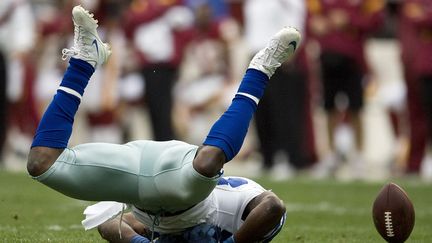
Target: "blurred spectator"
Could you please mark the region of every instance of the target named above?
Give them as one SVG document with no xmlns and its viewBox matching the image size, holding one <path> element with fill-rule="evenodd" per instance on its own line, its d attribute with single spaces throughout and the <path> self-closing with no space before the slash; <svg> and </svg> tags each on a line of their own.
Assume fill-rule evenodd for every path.
<svg viewBox="0 0 432 243">
<path fill-rule="evenodd" d="M 125 51 L 126 41 L 122 29 L 121 20 L 127 4 L 119 0 L 101 0 L 92 3 L 94 7 L 86 6 L 83 7 L 94 12 L 98 21 L 100 34 L 103 39 L 111 45 L 112 53 L 107 63 L 101 68 L 97 69 L 90 82 L 86 91 L 89 95 L 90 99 L 83 100 L 89 126 L 89 133 L 91 141 L 100 142 L 122 143 L 123 141 L 121 122 L 122 115 L 119 109 L 121 96 L 119 91 L 121 72 L 123 68 L 123 60 L 127 59 Z"/>
<path fill-rule="evenodd" d="M 210 11 L 210 16 L 209 16 L 212 20 L 213 21 L 220 21 L 228 17 L 229 13 L 229 9 L 226 0 L 185 0 L 185 4 L 189 7 L 196 10 L 204 5 L 207 5 L 207 7 Z"/>
<path fill-rule="evenodd" d="M 19 134 L 26 132 L 33 134 L 37 121 L 32 100 L 32 94 L 31 90 L 34 72 L 31 60 L 31 51 L 35 42 L 35 31 L 34 16 L 29 2 L 24 0 L 2 0 L 0 3 L 0 164 L 3 160 L 2 153 L 5 152 L 4 148 L 7 132 L 11 131 L 8 126 L 8 121 L 16 127 Z M 17 136 L 10 140 L 15 143 L 11 145 L 13 150 L 24 149 L 24 151 L 27 150 L 31 140 L 21 139 Z M 8 111 L 8 105 L 13 105 L 14 107 Z"/>
<path fill-rule="evenodd" d="M 243 0 L 225 0 L 225 1 L 228 5 L 230 17 L 231 17 L 237 21 L 240 25 L 240 26 L 244 26 L 244 15 L 243 6 L 245 1 Z"/>
<path fill-rule="evenodd" d="M 391 169 L 383 172 L 393 175 L 401 175 L 404 171 L 407 158 L 409 145 L 408 140 L 409 136 L 408 131 L 408 116 L 406 104 L 406 86 L 404 80 L 399 41 L 397 38 L 397 32 L 400 4 L 401 0 L 388 0 L 386 6 L 386 15 L 384 23 L 378 32 L 374 33 L 373 37 L 367 42 L 367 56 L 370 63 L 370 69 L 371 77 L 366 92 L 366 99 L 376 98 L 379 103 L 386 110 L 393 134 L 394 140 L 389 144 L 391 149 L 389 155 L 386 159 L 385 169 L 389 168 Z"/>
<path fill-rule="evenodd" d="M 226 43 L 222 40 L 221 29 L 222 19 L 214 18 L 213 10 L 215 10 L 210 3 L 212 1 L 193 1 L 191 6 L 195 14 L 195 23 L 193 27 L 190 31 L 190 41 L 186 47 L 180 70 L 179 81 L 176 86 L 175 93 L 176 100 L 175 105 L 177 130 L 184 140 L 197 144 L 202 143 L 202 137 L 204 137 L 211 126 L 211 121 L 217 119 L 214 114 L 220 114 L 221 105 L 219 101 L 227 79 L 227 52 Z"/>
<path fill-rule="evenodd" d="M 329 150 L 323 157 L 316 169 L 315 176 L 319 177 L 326 176 L 340 163 L 341 157 L 335 147 L 334 137 L 336 129 L 341 121 L 349 121 L 353 130 L 355 138 L 355 148 L 349 160 L 353 170 L 353 176 L 362 176 L 364 168 L 363 147 L 363 127 L 361 117 L 361 113 L 363 105 L 363 93 L 364 83 L 368 70 L 364 55 L 364 44 L 368 35 L 379 27 L 383 19 L 384 9 L 384 0 L 369 0 L 359 1 L 337 0 L 332 1 L 322 0 L 308 0 L 309 17 L 308 26 L 312 37 L 318 41 L 321 47 L 320 62 L 324 107 L 326 112 L 329 140 Z"/>
<path fill-rule="evenodd" d="M 399 36 L 402 50 L 402 58 L 407 89 L 407 96 L 410 127 L 410 148 L 408 162 L 406 169 L 407 173 L 416 173 L 422 172 L 421 174 L 425 179 L 432 180 L 432 151 L 431 147 L 432 129 L 432 6 L 430 1 L 426 0 L 407 0 L 402 2 L 402 6 L 400 16 Z M 427 146 L 426 154 L 424 153 Z"/>
<path fill-rule="evenodd" d="M 125 25 L 126 34 L 131 43 L 130 47 L 134 47 L 139 59 L 140 72 L 145 80 L 146 86 L 146 99 L 149 110 L 153 133 L 155 140 L 169 140 L 175 138 L 172 123 L 172 90 L 182 56 L 184 47 L 187 42 L 187 35 L 185 30 L 193 23 L 193 14 L 189 9 L 181 5 L 183 1 L 177 0 L 170 1 L 158 0 L 132 0 L 128 9 L 125 15 Z"/>
<path fill-rule="evenodd" d="M 275 179 L 284 179 L 290 176 L 293 167 L 300 169 L 310 165 L 315 159 L 314 143 L 308 143 L 308 139 L 312 138 L 311 116 L 309 102 L 308 81 L 306 69 L 304 51 L 301 50 L 295 60 L 280 67 L 271 79 L 256 113 L 256 123 L 261 152 L 262 152 L 264 169 L 270 171 Z M 251 49 L 250 55 L 252 56 L 265 45 L 271 35 L 284 26 L 293 26 L 300 30 L 303 36 L 303 42 L 306 38 L 305 33 L 306 7 L 303 1 L 291 0 L 270 1 L 262 0 L 249 0 L 244 2 L 244 15 L 245 37 Z M 276 155 L 284 155 L 289 164 Z M 274 164 L 275 160 L 283 163 Z"/>
<path fill-rule="evenodd" d="M 38 117 L 40 118 L 46 107 L 53 97 L 52 95 L 57 88 L 61 80 L 63 71 L 65 68 L 65 64 L 60 57 L 62 47 L 66 45 L 70 38 L 70 27 L 72 23 L 71 19 L 67 17 L 71 9 L 72 3 L 65 1 L 45 1 L 34 5 L 37 29 L 38 31 L 36 46 L 36 67 L 37 71 L 35 83 L 35 97 L 37 101 Z"/>
</svg>

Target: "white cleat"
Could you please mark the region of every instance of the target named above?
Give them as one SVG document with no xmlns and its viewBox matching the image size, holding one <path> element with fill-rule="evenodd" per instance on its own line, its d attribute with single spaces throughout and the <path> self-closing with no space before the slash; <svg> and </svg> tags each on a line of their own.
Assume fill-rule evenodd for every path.
<svg viewBox="0 0 432 243">
<path fill-rule="evenodd" d="M 270 78 L 274 73 L 277 68 L 281 66 L 281 64 L 290 58 L 295 52 L 300 43 L 301 35 L 298 30 L 292 27 L 285 27 L 274 35 L 265 48 L 259 51 L 253 58 L 250 63 L 249 68 L 258 70 L 263 72 Z"/>
<path fill-rule="evenodd" d="M 94 67 L 99 66 L 106 62 L 111 53 L 109 45 L 105 43 L 103 43 L 98 35 L 97 30 L 98 25 L 97 22 L 90 13 L 79 5 L 73 8 L 72 13 L 74 25 L 74 43 L 71 49 L 62 49 L 62 55 L 63 53 L 62 59 L 65 60 L 69 57 L 83 60 L 89 63 Z"/>
</svg>

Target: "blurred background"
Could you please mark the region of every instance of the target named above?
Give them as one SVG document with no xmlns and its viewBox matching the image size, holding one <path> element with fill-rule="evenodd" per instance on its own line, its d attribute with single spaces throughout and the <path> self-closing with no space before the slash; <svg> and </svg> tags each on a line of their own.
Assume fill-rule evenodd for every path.
<svg viewBox="0 0 432 243">
<path fill-rule="evenodd" d="M 61 57 L 62 48 L 71 46 L 73 41 L 72 7 L 79 4 L 94 13 L 99 22 L 99 30 L 103 40 L 110 43 L 113 53 L 107 64 L 97 70 L 89 85 L 74 124 L 74 132 L 70 142 L 71 146 L 86 142 L 103 142 L 122 143 L 138 139 L 170 140 L 175 139 L 199 145 L 203 142 L 212 124 L 227 109 L 252 56 L 283 26 L 293 26 L 300 30 L 304 39 L 294 59 L 282 65 L 270 81 L 240 153 L 225 169 L 226 174 L 256 177 L 267 176 L 274 180 L 286 180 L 300 175 L 317 179 L 333 177 L 342 180 L 380 180 L 397 177 L 413 177 L 432 182 L 432 6 L 428 0 L 145 0 L 1 0 L 0 5 L 0 170 L 24 171 L 28 152 L 34 132 L 43 112 L 55 93 L 67 64 Z"/>
</svg>

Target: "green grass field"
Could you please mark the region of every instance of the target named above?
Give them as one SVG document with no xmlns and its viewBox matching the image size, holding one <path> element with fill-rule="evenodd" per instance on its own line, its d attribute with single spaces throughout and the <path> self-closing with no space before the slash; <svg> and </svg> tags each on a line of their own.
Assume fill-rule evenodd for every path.
<svg viewBox="0 0 432 243">
<path fill-rule="evenodd" d="M 379 190 L 385 182 L 379 183 L 365 183 L 357 182 L 343 183 L 332 180 L 318 181 L 312 181 L 305 178 L 299 178 L 290 181 L 277 183 L 262 179 L 256 180 L 261 184 L 277 193 L 286 202 L 288 213 L 287 222 L 283 230 L 273 242 L 383 242 L 373 226 L 371 211 L 371 205 Z M 80 223 L 83 218 L 82 211 L 89 203 L 68 198 L 31 179 L 25 173 L 15 173 L 0 171 L 0 242 L 103 242 L 94 229 L 85 233 Z M 405 189 L 413 201 L 416 211 L 416 224 L 408 242 L 432 242 L 432 185 L 423 184 L 414 179 L 395 181 Z"/>
</svg>

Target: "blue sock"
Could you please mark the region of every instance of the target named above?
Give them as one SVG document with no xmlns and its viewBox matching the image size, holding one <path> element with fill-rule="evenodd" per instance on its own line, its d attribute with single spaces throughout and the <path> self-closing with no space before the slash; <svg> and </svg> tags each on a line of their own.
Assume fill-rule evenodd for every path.
<svg viewBox="0 0 432 243">
<path fill-rule="evenodd" d="M 255 111 L 256 111 L 259 100 L 263 96 L 266 85 L 269 79 L 267 75 L 260 71 L 253 69 L 248 69 L 245 74 L 238 90 L 230 106 L 227 110 L 213 126 L 203 144 L 217 147 L 223 150 L 226 158 L 226 162 L 230 161 L 239 151 L 242 145 L 248 129 L 251 120 Z"/>
<path fill-rule="evenodd" d="M 150 240 L 145 237 L 144 237 L 140 235 L 137 235 L 133 237 L 130 241 L 130 243 L 150 243 Z"/>
<path fill-rule="evenodd" d="M 71 58 L 67 69 L 55 96 L 45 112 L 40 122 L 33 140 L 32 147 L 39 146 L 55 148 L 65 148 L 72 133 L 72 126 L 74 121 L 74 117 L 79 106 L 82 96 L 90 78 L 94 71 L 93 66 L 82 60 Z"/>
</svg>

